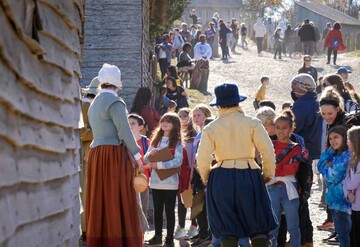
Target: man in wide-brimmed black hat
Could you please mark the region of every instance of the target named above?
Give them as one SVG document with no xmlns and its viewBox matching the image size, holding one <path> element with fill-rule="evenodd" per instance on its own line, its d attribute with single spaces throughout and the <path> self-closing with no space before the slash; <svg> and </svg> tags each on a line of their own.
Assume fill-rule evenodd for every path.
<svg viewBox="0 0 360 247">
<path fill-rule="evenodd" d="M 267 247 L 270 232 L 277 227 L 277 222 L 272 209 L 270 199 L 264 183 L 274 177 L 275 167 L 275 157 L 272 143 L 260 120 L 246 115 L 238 105 L 248 97 L 239 93 L 238 86 L 233 83 L 223 83 L 215 87 L 216 98 L 209 105 L 219 107 L 219 117 L 203 129 L 196 160 L 197 166 L 204 184 L 207 184 L 207 201 L 208 217 L 212 233 L 222 240 L 222 247 L 238 247 L 238 239 L 251 237 L 252 247 Z M 255 161 L 255 147 L 261 153 L 263 160 L 262 171 Z M 215 154 L 217 164 L 212 167 L 212 154 Z"/>
</svg>

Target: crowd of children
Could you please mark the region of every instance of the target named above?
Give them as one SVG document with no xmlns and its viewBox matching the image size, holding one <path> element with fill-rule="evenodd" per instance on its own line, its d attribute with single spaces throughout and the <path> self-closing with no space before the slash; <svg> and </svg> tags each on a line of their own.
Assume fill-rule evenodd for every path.
<svg viewBox="0 0 360 247">
<path fill-rule="evenodd" d="M 270 196 L 272 209 L 274 216 L 278 221 L 278 227 L 274 227 L 266 234 L 272 246 L 286 246 L 286 232 L 290 233 L 290 246 L 313 246 L 312 237 L 312 228 L 309 213 L 299 209 L 308 208 L 307 200 L 310 195 L 312 173 L 309 169 L 309 156 L 304 138 L 294 132 L 295 128 L 295 117 L 290 103 L 284 103 L 283 110 L 279 115 L 275 113 L 275 105 L 270 101 L 266 101 L 264 96 L 269 85 L 269 77 L 265 76 L 261 78 L 262 85 L 259 89 L 259 99 L 254 102 L 254 106 L 258 109 L 256 117 L 260 119 L 269 137 L 273 142 L 274 154 L 276 158 L 274 176 L 265 181 L 267 190 Z M 358 246 L 359 241 L 358 235 L 353 233 L 359 228 L 358 204 L 359 200 L 356 200 L 357 190 L 359 186 L 359 169 L 357 165 L 359 161 L 359 143 L 355 137 L 360 128 L 355 126 L 349 129 L 353 124 L 345 124 L 345 120 L 351 117 L 338 109 L 342 104 L 343 98 L 337 90 L 340 87 L 329 87 L 321 84 L 323 91 L 319 98 L 318 108 L 324 123 L 320 126 L 326 126 L 320 132 L 326 135 L 326 140 L 320 141 L 325 148 L 317 164 L 318 172 L 322 174 L 327 185 L 326 200 L 336 232 L 332 239 L 326 239 L 330 245 L 332 241 L 342 246 Z M 200 166 L 203 161 L 203 155 L 197 156 L 199 145 L 208 139 L 202 139 L 205 122 L 211 122 L 211 111 L 206 105 L 197 105 L 193 109 L 181 108 L 178 112 L 182 135 L 184 139 L 191 171 L 190 187 L 194 196 L 201 194 L 203 202 L 201 212 L 192 218 L 191 227 L 185 231 L 185 221 L 186 209 L 178 193 L 178 226 L 174 234 L 174 222 L 171 217 L 171 227 L 167 230 L 172 234 L 167 236 L 165 243 L 171 243 L 173 236 L 177 239 L 188 238 L 194 246 L 212 243 L 213 246 L 232 246 L 247 246 L 257 241 L 249 235 L 234 234 L 236 241 L 228 240 L 224 242 L 224 237 L 220 232 L 225 229 L 217 229 L 219 221 L 214 220 L 214 213 L 217 220 L 224 216 L 215 212 L 214 205 L 205 205 L 215 200 L 206 188 L 210 186 L 203 176 Z M 309 69 L 307 74 L 302 74 L 293 81 L 293 87 L 294 98 L 297 102 L 296 94 L 312 95 L 316 88 L 314 77 L 318 76 Z M 309 240 L 304 240 L 305 232 L 310 230 L 303 231 L 306 216 L 310 222 L 311 232 Z M 159 232 L 155 232 L 155 236 L 146 243 L 150 246 L 161 243 L 161 237 Z M 212 165 L 216 164 L 219 155 L 216 151 L 219 145 L 214 144 Z M 254 159 L 259 165 L 263 165 L 263 155 L 256 151 Z M 224 124 L 224 128 L 229 131 L 232 127 Z M 173 216 L 176 204 L 171 204 Z M 217 136 L 211 131 L 211 140 Z M 220 107 L 219 118 L 224 110 Z M 301 89 L 310 90 L 301 94 Z M 308 64 L 302 69 L 311 68 Z M 334 106 L 334 113 L 330 112 Z M 304 60 L 310 57 L 305 55 Z M 232 177 L 226 174 L 226 178 Z M 217 195 L 220 191 L 215 190 Z M 341 116 L 345 118 L 340 121 Z M 229 227 L 225 224 L 223 228 Z M 306 80 L 301 81 L 305 76 Z"/>
<path fill-rule="evenodd" d="M 174 239 L 189 239 L 192 246 L 208 245 L 225 247 L 242 246 L 286 246 L 286 231 L 290 234 L 289 246 L 313 247 L 312 225 L 307 201 L 309 197 L 313 178 L 311 166 L 315 159 L 316 171 L 323 176 L 326 186 L 326 199 L 328 218 L 325 223 L 333 224 L 334 229 L 330 226 L 325 230 L 332 230 L 333 235 L 323 240 L 329 244 L 337 243 L 342 247 L 358 247 L 360 243 L 359 231 L 360 227 L 360 154 L 359 98 L 351 84 L 340 76 L 345 68 L 340 68 L 337 74 L 323 76 L 320 85 L 316 85 L 317 73 L 310 64 L 311 56 L 304 55 L 304 65 L 291 82 L 293 104 L 284 102 L 281 113 L 277 115 L 274 103 L 265 99 L 266 90 L 270 83 L 269 77 L 263 76 L 254 103 L 256 118 L 247 116 L 238 105 L 247 97 L 239 94 L 237 85 L 228 82 L 215 87 L 216 98 L 209 104 L 218 108 L 218 116 L 214 118 L 211 108 L 203 104 L 196 105 L 193 109 L 189 108 L 186 92 L 174 66 L 169 66 L 162 82 L 158 86 L 160 94 L 155 101 L 155 108 L 150 104 L 153 97 L 150 88 L 143 87 L 138 90 L 128 117 L 128 122 L 139 150 L 137 170 L 145 175 L 149 182 L 147 189 L 136 194 L 139 224 L 143 237 L 148 228 L 148 212 L 150 196 L 152 196 L 155 233 L 151 239 L 143 240 L 147 246 L 174 246 Z M 172 159 L 151 161 L 164 148 L 170 149 Z M 189 206 L 191 210 L 191 227 L 185 230 L 185 220 Z M 166 217 L 166 239 L 162 239 L 164 209 Z M 186 202 L 185 196 L 190 191 L 193 206 Z M 110 91 L 102 83 L 102 96 Z M 100 103 L 100 95 L 90 99 Z M 97 124 L 96 119 L 92 116 L 90 123 Z M 110 87 L 116 86 L 114 90 L 121 87 L 114 82 Z M 95 160 L 95 152 L 93 147 L 91 159 Z M 96 89 L 90 96 L 96 96 Z M 175 213 L 176 203 L 177 207 L 177 221 Z"/>
<path fill-rule="evenodd" d="M 257 118 L 247 117 L 238 104 L 247 98 L 239 93 L 237 85 L 228 83 L 218 85 L 215 89 L 216 99 L 209 105 L 218 107 L 218 116 L 214 119 L 211 108 L 203 104 L 196 105 L 193 109 L 189 109 L 188 96 L 175 66 L 170 66 L 168 55 L 171 51 L 165 41 L 160 46 L 159 62 L 163 78 L 161 82 L 153 85 L 160 91 L 152 107 L 153 92 L 147 87 L 139 88 L 128 116 L 129 125 L 140 151 L 142 165 L 137 169 L 144 173 L 149 182 L 147 190 L 137 194 L 139 220 L 142 234 L 148 229 L 147 221 L 150 195 L 153 203 L 155 235 L 144 243 L 149 246 L 174 246 L 174 239 L 189 239 L 192 246 L 208 245 L 225 247 L 246 246 L 298 247 L 313 247 L 312 230 L 308 203 L 313 177 L 311 166 L 315 159 L 316 171 L 322 175 L 326 185 L 326 200 L 328 217 L 319 230 L 331 230 L 333 234 L 323 241 L 327 243 L 337 243 L 342 247 L 360 247 L 360 186 L 360 128 L 356 119 L 359 108 L 359 98 L 352 85 L 341 75 L 350 73 L 346 68 L 340 68 L 337 73 L 319 78 L 320 84 L 316 84 L 318 77 L 317 71 L 311 64 L 311 56 L 303 55 L 303 65 L 291 83 L 293 104 L 285 102 L 281 113 L 277 115 L 274 103 L 265 99 L 266 91 L 270 83 L 269 77 L 263 75 L 254 103 Z M 172 48 L 177 57 L 182 57 L 180 46 L 190 47 L 185 56 L 191 49 L 191 45 L 181 35 L 179 29 L 174 29 L 173 44 Z M 157 155 L 163 148 L 169 148 L 173 158 L 169 160 L 151 161 L 152 157 Z M 281 56 L 280 29 L 275 32 L 275 55 Z M 191 227 L 185 230 L 186 213 L 191 208 Z M 185 203 L 184 194 L 189 191 L 193 200 L 192 207 Z M 162 239 L 164 209 L 166 217 L 166 240 Z M 164 178 L 161 174 L 175 170 L 172 174 Z M 177 228 L 175 210 L 177 204 L 178 222 Z M 286 244 L 286 232 L 291 236 Z M 222 55 L 227 56 L 225 44 Z M 183 172 L 188 166 L 189 172 Z"/>
</svg>

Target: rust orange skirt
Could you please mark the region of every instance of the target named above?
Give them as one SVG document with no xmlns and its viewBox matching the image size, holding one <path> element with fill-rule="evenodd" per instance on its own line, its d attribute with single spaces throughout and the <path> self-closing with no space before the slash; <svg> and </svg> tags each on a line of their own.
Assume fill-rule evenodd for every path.
<svg viewBox="0 0 360 247">
<path fill-rule="evenodd" d="M 138 247 L 142 246 L 142 236 L 137 209 L 136 194 L 133 185 L 133 168 L 131 163 L 128 158 L 127 153 L 123 151 L 123 146 L 105 145 L 89 149 L 87 169 L 86 212 L 86 221 L 87 247 Z"/>
</svg>

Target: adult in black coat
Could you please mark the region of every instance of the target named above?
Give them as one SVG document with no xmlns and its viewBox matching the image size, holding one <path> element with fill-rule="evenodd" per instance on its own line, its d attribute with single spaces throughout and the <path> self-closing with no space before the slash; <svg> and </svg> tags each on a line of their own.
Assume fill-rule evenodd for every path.
<svg viewBox="0 0 360 247">
<path fill-rule="evenodd" d="M 304 24 L 299 30 L 298 35 L 303 45 L 303 51 L 304 55 L 307 54 L 312 56 L 313 54 L 313 42 L 316 42 L 316 38 L 315 31 L 314 27 L 313 27 L 309 24 L 309 20 L 305 20 L 304 23 Z"/>
<path fill-rule="evenodd" d="M 222 53 L 222 60 L 227 59 L 229 55 L 229 51 L 227 45 L 227 39 L 226 37 L 227 33 L 231 32 L 231 30 L 230 29 L 226 27 L 225 23 L 221 20 L 219 21 L 220 25 L 219 38 L 219 42 L 221 47 Z"/>
</svg>

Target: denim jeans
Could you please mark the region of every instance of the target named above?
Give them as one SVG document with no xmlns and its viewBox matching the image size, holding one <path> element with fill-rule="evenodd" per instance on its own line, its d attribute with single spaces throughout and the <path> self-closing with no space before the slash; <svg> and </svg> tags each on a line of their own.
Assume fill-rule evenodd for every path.
<svg viewBox="0 0 360 247">
<path fill-rule="evenodd" d="M 249 238 L 242 238 L 238 240 L 238 243 L 240 247 L 250 247 Z M 216 238 L 213 235 L 212 237 L 212 245 L 215 247 L 220 247 L 221 245 L 221 240 Z"/>
<path fill-rule="evenodd" d="M 273 209 L 277 219 L 281 219 L 281 212 L 284 210 L 287 223 L 287 229 L 290 234 L 291 241 L 290 242 L 290 247 L 300 247 L 300 239 L 299 218 L 298 213 L 299 203 L 299 199 L 297 198 L 290 201 L 288 198 L 287 192 L 285 184 L 275 184 L 268 187 L 268 191 L 270 196 Z M 272 243 L 272 247 L 277 247 L 276 242 L 279 226 L 274 231 L 270 233 Z"/>
<path fill-rule="evenodd" d="M 247 48 L 248 44 L 246 41 L 246 36 L 241 36 L 241 41 L 242 47 L 243 49 Z"/>
<path fill-rule="evenodd" d="M 227 58 L 228 56 L 228 52 L 229 54 L 228 49 L 228 48 L 225 42 L 223 42 L 219 45 L 221 46 L 222 54 L 222 58 Z"/>
<path fill-rule="evenodd" d="M 340 247 L 350 247 L 350 241 L 351 221 L 351 215 L 341 211 L 331 209 L 331 212 L 333 217 L 335 228 L 336 233 L 338 234 L 338 238 L 340 245 Z"/>
<path fill-rule="evenodd" d="M 168 68 L 170 65 L 167 60 L 167 58 L 161 58 L 157 61 L 159 62 L 159 66 L 161 71 L 161 78 L 163 78 L 164 77 L 166 73 Z"/>
</svg>

